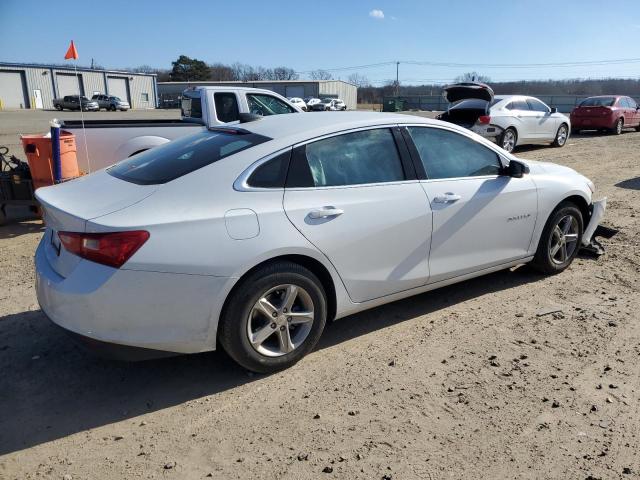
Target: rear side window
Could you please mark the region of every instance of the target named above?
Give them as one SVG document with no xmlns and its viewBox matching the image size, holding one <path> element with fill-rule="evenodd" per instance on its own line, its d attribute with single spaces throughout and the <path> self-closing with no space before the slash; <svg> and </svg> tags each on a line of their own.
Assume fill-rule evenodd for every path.
<svg viewBox="0 0 640 480">
<path fill-rule="evenodd" d="M 313 186 L 318 187 L 341 186 L 401 181 L 406 178 L 392 132 L 387 128 L 361 131 L 335 136 L 307 144 L 305 148 L 298 150 L 294 156 L 293 165 L 289 173 L 288 187 L 302 187 Z"/>
<path fill-rule="evenodd" d="M 437 179 L 497 175 L 501 174 L 501 165 L 497 153 L 473 140 L 460 134 L 446 130 L 426 127 L 409 127 L 408 130 L 416 147 L 429 179 Z"/>
<path fill-rule="evenodd" d="M 239 109 L 236 95 L 231 92 L 218 92 L 214 94 L 214 99 L 216 111 L 216 115 L 219 121 L 224 122 L 230 122 L 239 120 Z"/>
<path fill-rule="evenodd" d="M 289 150 L 267 161 L 254 170 L 247 182 L 248 186 L 256 188 L 284 188 L 289 162 L 291 155 L 291 150 Z"/>
<path fill-rule="evenodd" d="M 522 100 L 514 100 L 509 108 L 511 110 L 526 110 L 524 111 L 530 110 L 528 105 L 526 101 Z"/>
<path fill-rule="evenodd" d="M 297 111 L 279 99 L 270 95 L 262 94 L 248 94 L 247 97 L 248 105 L 250 113 L 265 116 L 281 114 L 295 113 Z"/>
<path fill-rule="evenodd" d="M 269 140 L 269 138 L 249 132 L 245 133 L 219 130 L 202 132 L 184 137 L 136 155 L 118 163 L 106 171 L 113 176 L 132 183 L 144 185 L 166 183 L 229 156 Z"/>
<path fill-rule="evenodd" d="M 637 104 L 633 98 L 627 97 L 627 101 L 630 108 L 635 109 L 637 108 Z"/>
</svg>

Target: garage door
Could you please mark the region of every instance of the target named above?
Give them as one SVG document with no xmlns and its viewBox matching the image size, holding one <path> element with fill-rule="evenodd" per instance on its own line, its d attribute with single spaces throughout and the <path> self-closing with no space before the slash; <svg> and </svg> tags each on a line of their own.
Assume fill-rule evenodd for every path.
<svg viewBox="0 0 640 480">
<path fill-rule="evenodd" d="M 125 101 L 130 102 L 127 85 L 128 79 L 121 77 L 108 77 L 107 81 L 108 83 L 108 91 L 109 95 L 116 96 Z"/>
<path fill-rule="evenodd" d="M 78 89 L 81 83 L 76 75 L 72 74 L 65 74 L 57 73 L 56 75 L 58 95 L 61 98 L 68 95 L 78 95 L 79 90 L 83 95 L 84 91 Z"/>
<path fill-rule="evenodd" d="M 22 78 L 21 72 L 0 72 L 0 98 L 3 108 L 10 109 L 18 109 L 27 107 L 25 100 Z"/>
<path fill-rule="evenodd" d="M 289 98 L 295 97 L 304 98 L 304 86 L 287 86 L 286 89 L 286 97 Z"/>
</svg>

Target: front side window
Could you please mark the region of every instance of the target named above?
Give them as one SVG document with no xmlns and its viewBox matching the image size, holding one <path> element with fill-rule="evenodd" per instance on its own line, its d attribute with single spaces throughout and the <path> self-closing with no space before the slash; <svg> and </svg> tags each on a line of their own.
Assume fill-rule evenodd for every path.
<svg viewBox="0 0 640 480">
<path fill-rule="evenodd" d="M 391 130 L 385 128 L 368 130 L 344 134 L 317 141 L 306 145 L 304 152 L 293 161 L 294 165 L 288 175 L 296 180 L 289 186 L 313 186 L 318 187 L 354 185 L 403 181 L 405 177 L 400 157 Z"/>
<path fill-rule="evenodd" d="M 231 92 L 216 92 L 214 95 L 214 101 L 218 120 L 222 122 L 231 122 L 239 120 L 239 109 L 236 95 Z"/>
<path fill-rule="evenodd" d="M 282 114 L 294 113 L 295 110 L 284 102 L 277 98 L 270 95 L 262 94 L 248 94 L 247 99 L 250 113 L 264 116 Z"/>
<path fill-rule="evenodd" d="M 531 99 L 527 99 L 527 101 L 529 108 L 533 111 L 548 113 L 550 112 L 550 110 L 545 104 L 540 101 L 536 99 L 530 98 Z"/>
<path fill-rule="evenodd" d="M 424 127 L 407 127 L 417 149 L 427 175 L 428 179 L 437 179 L 495 175 L 499 175 L 501 170 L 501 164 L 497 153 L 485 146 L 463 135 L 443 129 Z"/>
<path fill-rule="evenodd" d="M 246 149 L 270 140 L 269 138 L 253 133 L 239 133 L 235 131 L 216 130 L 202 132 L 181 138 L 138 154 L 120 162 L 107 169 L 108 173 L 119 179 L 142 185 L 163 184 Z"/>
</svg>

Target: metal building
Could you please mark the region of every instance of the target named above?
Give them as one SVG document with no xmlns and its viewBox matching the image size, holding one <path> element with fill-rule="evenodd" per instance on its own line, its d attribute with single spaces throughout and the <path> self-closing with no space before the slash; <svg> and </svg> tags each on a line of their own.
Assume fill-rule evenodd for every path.
<svg viewBox="0 0 640 480">
<path fill-rule="evenodd" d="M 118 71 L 78 68 L 77 72 L 71 67 L 8 63 L 0 62 L 0 109 L 53 109 L 53 99 L 67 95 L 76 95 L 80 93 L 88 97 L 98 93 L 114 95 L 128 101 L 133 109 L 155 108 L 157 104 L 157 80 L 155 74 L 134 73 Z"/>
<path fill-rule="evenodd" d="M 207 81 L 185 82 L 158 82 L 158 89 L 161 107 L 164 102 L 168 106 L 174 104 L 180 94 L 187 88 L 197 86 L 228 86 L 232 85 L 267 89 L 289 98 L 293 97 L 340 98 L 346 103 L 348 109 L 353 110 L 357 109 L 357 86 L 341 80 L 283 80 L 281 81 L 255 81 L 251 82 L 229 81 L 223 82 Z"/>
</svg>

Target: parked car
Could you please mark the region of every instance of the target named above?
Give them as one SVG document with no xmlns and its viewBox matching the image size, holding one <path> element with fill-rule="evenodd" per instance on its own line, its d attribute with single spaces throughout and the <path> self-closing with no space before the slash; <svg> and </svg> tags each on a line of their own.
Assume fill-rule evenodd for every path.
<svg viewBox="0 0 640 480">
<path fill-rule="evenodd" d="M 91 120 L 82 122 L 78 120 L 63 120 L 63 130 L 78 134 L 84 128 L 82 135 L 77 135 L 79 144 L 86 140 L 87 150 L 82 144 L 77 150 L 77 157 L 80 170 L 84 172 L 92 172 L 109 166 L 121 160 L 189 134 L 227 123 L 238 122 L 241 115 L 250 113 L 264 116 L 287 113 L 299 113 L 300 110 L 283 97 L 269 90 L 240 87 L 230 87 L 215 86 L 190 88 L 184 91 L 181 99 L 182 115 L 180 120 L 159 119 L 155 120 Z"/>
<path fill-rule="evenodd" d="M 312 110 L 312 106 L 321 102 L 322 101 L 318 98 L 312 97 L 307 97 L 303 99 L 305 102 L 307 106 L 307 110 L 310 111 Z"/>
<path fill-rule="evenodd" d="M 329 98 L 325 98 L 320 101 L 320 102 L 312 104 L 312 106 L 310 107 L 312 111 L 329 111 L 332 109 L 333 99 Z"/>
<path fill-rule="evenodd" d="M 307 106 L 305 102 L 302 98 L 296 97 L 293 97 L 289 98 L 290 103 L 297 107 L 303 111 L 307 111 Z"/>
<path fill-rule="evenodd" d="M 640 107 L 632 97 L 613 95 L 610 96 L 598 96 L 590 97 L 582 101 L 571 113 L 572 131 L 578 133 L 582 130 L 607 130 L 617 135 L 621 134 L 624 128 L 634 128 L 640 132 Z"/>
<path fill-rule="evenodd" d="M 96 94 L 98 95 L 93 95 L 92 100 L 98 103 L 99 107 L 108 110 L 115 111 L 117 110 L 126 111 L 130 109 L 130 104 L 126 101 L 121 100 L 119 97 L 100 94 Z"/>
<path fill-rule="evenodd" d="M 604 213 L 605 201 L 593 201 L 594 183 L 566 166 L 519 159 L 470 131 L 452 124 L 413 116 L 367 112 L 351 112 L 320 115 L 281 115 L 200 131 L 123 161 L 107 169 L 55 186 L 35 191 L 44 211 L 46 229 L 35 256 L 37 297 L 44 313 L 54 322 L 95 347 L 105 345 L 130 351 L 143 348 L 146 354 L 203 352 L 221 345 L 240 365 L 257 372 L 270 372 L 291 366 L 314 348 L 327 321 L 474 277 L 528 262 L 547 275 L 561 272 L 570 265 L 582 243 L 586 244 Z"/>
<path fill-rule="evenodd" d="M 348 108 L 347 107 L 343 100 L 339 99 L 334 99 L 331 106 L 331 110 L 340 111 L 344 111 Z"/>
<path fill-rule="evenodd" d="M 55 109 L 61 111 L 65 109 L 73 110 L 94 111 L 99 111 L 99 106 L 97 102 L 89 99 L 85 96 L 73 95 L 68 96 L 64 96 L 63 98 L 57 98 L 53 100 L 53 105 Z"/>
<path fill-rule="evenodd" d="M 516 95 L 495 95 L 489 85 L 478 83 L 459 83 L 445 88 L 444 95 L 447 100 L 452 103 L 448 110 L 436 118 L 462 126 L 494 141 L 506 151 L 511 152 L 517 145 L 547 143 L 557 147 L 565 146 L 571 130 L 571 122 L 568 117 L 558 112 L 556 108 L 551 108 L 535 97 Z"/>
</svg>

